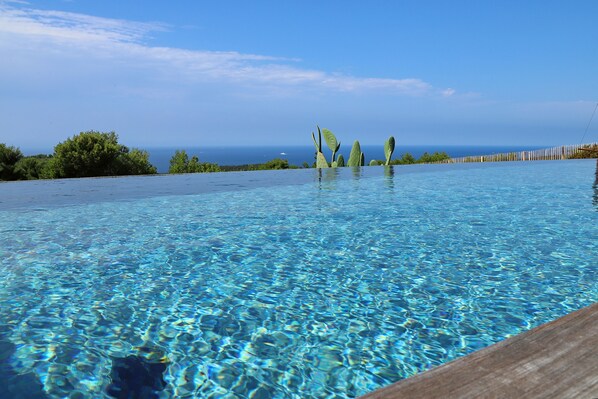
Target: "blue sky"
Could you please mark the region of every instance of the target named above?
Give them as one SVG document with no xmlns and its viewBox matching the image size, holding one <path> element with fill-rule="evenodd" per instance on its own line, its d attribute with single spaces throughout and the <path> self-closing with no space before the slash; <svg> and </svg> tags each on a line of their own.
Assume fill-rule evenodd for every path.
<svg viewBox="0 0 598 399">
<path fill-rule="evenodd" d="M 240 145 L 311 145 L 310 133 L 316 124 L 331 129 L 344 142 L 380 143 L 392 133 L 400 144 L 475 145 L 553 145 L 578 143 L 598 99 L 598 2 L 594 1 L 235 1 L 125 1 L 121 0 L 21 1 L 0 1 L 0 141 L 26 148 L 47 148 L 84 130 L 116 131 L 124 144 L 138 147 Z M 594 120 L 584 141 L 598 141 L 598 121 Z"/>
</svg>

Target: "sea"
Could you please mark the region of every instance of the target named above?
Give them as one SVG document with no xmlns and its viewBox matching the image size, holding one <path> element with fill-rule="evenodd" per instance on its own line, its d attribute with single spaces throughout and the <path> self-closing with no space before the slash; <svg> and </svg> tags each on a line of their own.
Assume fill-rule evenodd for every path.
<svg viewBox="0 0 598 399">
<path fill-rule="evenodd" d="M 200 162 L 216 163 L 220 165 L 238 165 L 263 163 L 276 158 L 287 159 L 290 165 L 302 166 L 305 161 L 310 166 L 315 160 L 314 146 L 275 146 L 253 147 L 214 147 L 146 148 L 150 155 L 150 162 L 157 167 L 159 173 L 168 173 L 169 162 L 176 150 L 185 150 L 190 157 L 194 155 L 198 156 Z M 450 146 L 428 145 L 404 145 L 395 147 L 393 159 L 402 157 L 407 151 L 417 159 L 425 152 L 431 153 L 436 152 L 446 152 L 449 156 L 454 157 L 481 155 L 488 155 L 506 152 L 534 150 L 545 147 L 541 146 Z M 371 159 L 385 160 L 383 145 L 361 145 L 367 164 Z M 350 151 L 350 147 L 342 148 L 339 152 L 347 161 Z M 330 150 L 324 146 L 323 151 L 328 161 L 331 156 Z"/>
<path fill-rule="evenodd" d="M 315 160 L 314 146 L 288 146 L 280 145 L 278 146 L 245 147 L 235 146 L 205 147 L 188 146 L 174 147 L 138 147 L 148 151 L 151 163 L 156 167 L 159 173 L 167 173 L 169 168 L 169 162 L 176 150 L 185 150 L 190 157 L 194 155 L 198 156 L 200 162 L 216 163 L 220 165 L 238 165 L 263 163 L 276 158 L 287 159 L 290 165 L 302 166 L 304 162 L 311 166 Z M 466 146 L 448 145 L 397 145 L 392 159 L 401 158 L 403 154 L 409 153 L 417 159 L 424 153 L 445 152 L 451 157 L 457 157 L 481 155 L 488 155 L 507 152 L 536 150 L 548 146 L 508 146 L 470 145 Z M 373 159 L 381 160 L 385 159 L 382 145 L 362 145 L 361 148 L 365 155 L 366 163 Z M 22 148 L 24 155 L 33 155 L 43 153 L 49 154 L 53 151 Z M 349 146 L 342 146 L 339 152 L 347 160 L 351 149 Z M 329 161 L 332 153 L 324 146 L 322 150 Z M 128 146 L 132 149 L 136 146 Z"/>
</svg>

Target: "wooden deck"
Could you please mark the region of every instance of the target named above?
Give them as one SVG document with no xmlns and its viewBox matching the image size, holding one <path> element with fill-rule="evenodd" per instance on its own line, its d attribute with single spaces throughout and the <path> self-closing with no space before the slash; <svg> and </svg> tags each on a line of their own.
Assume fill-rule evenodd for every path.
<svg viewBox="0 0 598 399">
<path fill-rule="evenodd" d="M 594 399 L 598 398 L 598 302 L 553 321 L 438 367 L 362 396 L 361 399 L 438 398 L 557 398 Z"/>
</svg>

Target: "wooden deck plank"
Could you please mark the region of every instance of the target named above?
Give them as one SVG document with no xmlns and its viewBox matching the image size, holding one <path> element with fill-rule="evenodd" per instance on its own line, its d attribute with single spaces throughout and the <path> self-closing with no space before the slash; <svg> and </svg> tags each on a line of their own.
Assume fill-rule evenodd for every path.
<svg viewBox="0 0 598 399">
<path fill-rule="evenodd" d="M 476 398 L 581 398 L 598 399 L 598 302 L 592 305 L 540 326 L 443 365 L 362 396 L 361 399 Z"/>
</svg>

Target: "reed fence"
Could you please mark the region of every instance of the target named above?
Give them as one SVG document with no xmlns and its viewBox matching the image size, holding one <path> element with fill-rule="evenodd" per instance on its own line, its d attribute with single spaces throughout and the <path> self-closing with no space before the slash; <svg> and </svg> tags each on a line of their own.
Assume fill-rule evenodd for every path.
<svg viewBox="0 0 598 399">
<path fill-rule="evenodd" d="M 480 162 L 524 161 L 545 160 L 562 160 L 571 158 L 582 152 L 592 149 L 595 151 L 598 147 L 598 142 L 586 144 L 567 145 L 530 151 L 523 151 L 485 155 L 481 155 L 452 158 L 441 161 L 438 163 L 457 163 Z"/>
</svg>

